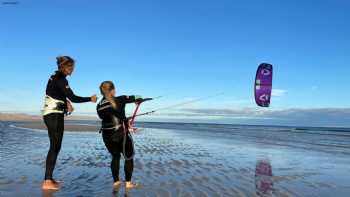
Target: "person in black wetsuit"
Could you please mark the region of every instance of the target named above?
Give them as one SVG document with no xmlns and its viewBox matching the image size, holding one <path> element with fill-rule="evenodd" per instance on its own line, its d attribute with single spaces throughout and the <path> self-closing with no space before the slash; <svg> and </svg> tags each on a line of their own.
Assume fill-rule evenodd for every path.
<svg viewBox="0 0 350 197">
<path fill-rule="evenodd" d="M 126 189 L 136 188 L 138 184 L 131 182 L 132 175 L 134 166 L 133 155 L 134 157 L 134 148 L 132 138 L 130 134 L 129 135 L 128 120 L 125 114 L 125 105 L 128 103 L 135 103 L 142 102 L 142 98 L 138 96 L 121 96 L 115 97 L 116 92 L 114 85 L 111 81 L 106 81 L 101 84 L 100 89 L 101 93 L 103 96 L 102 100 L 98 103 L 97 107 L 97 111 L 98 115 L 102 121 L 102 125 L 101 129 L 103 140 L 107 149 L 111 153 L 112 157 L 111 168 L 112 174 L 114 181 L 113 185 L 115 189 L 119 189 L 121 182 L 119 178 L 119 171 L 121 154 L 123 154 L 125 160 L 124 171 L 125 173 Z"/>
<path fill-rule="evenodd" d="M 48 131 L 48 135 L 50 140 L 50 147 L 47 155 L 46 162 L 46 166 L 45 177 L 42 185 L 42 189 L 51 189 L 56 190 L 60 188 L 60 183 L 53 179 L 53 173 L 58 155 L 60 151 L 63 137 L 64 129 L 64 114 L 73 112 L 73 108 L 70 102 L 80 103 L 87 102 L 96 102 L 97 98 L 96 95 L 89 97 L 80 97 L 75 95 L 69 86 L 66 76 L 70 76 L 74 69 L 74 61 L 71 57 L 67 56 L 61 56 L 56 58 L 57 60 L 58 69 L 50 78 L 47 83 L 45 100 L 44 109 L 42 110 L 44 122 L 47 127 Z"/>
</svg>

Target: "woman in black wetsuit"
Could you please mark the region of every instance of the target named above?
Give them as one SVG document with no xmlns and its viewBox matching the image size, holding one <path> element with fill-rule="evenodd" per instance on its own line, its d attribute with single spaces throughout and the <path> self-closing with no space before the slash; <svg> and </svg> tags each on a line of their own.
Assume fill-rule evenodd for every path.
<svg viewBox="0 0 350 197">
<path fill-rule="evenodd" d="M 47 84 L 45 102 L 43 111 L 43 118 L 48 130 L 48 134 L 50 141 L 50 147 L 47 155 L 46 162 L 46 166 L 45 177 L 42 185 L 42 189 L 49 190 L 56 190 L 60 188 L 60 183 L 54 180 L 52 176 L 55 166 L 58 154 L 59 154 L 61 147 L 64 130 L 64 114 L 73 112 L 73 108 L 70 102 L 81 103 L 90 101 L 95 103 L 97 99 L 96 95 L 89 97 L 80 97 L 75 95 L 69 86 L 66 76 L 70 76 L 74 69 L 74 61 L 71 57 L 67 56 L 61 56 L 56 58 L 57 62 L 58 69 L 50 78 Z"/>
<path fill-rule="evenodd" d="M 121 96 L 115 97 L 116 92 L 114 85 L 111 81 L 106 81 L 101 84 L 100 89 L 101 93 L 103 96 L 102 100 L 98 103 L 97 107 L 97 111 L 98 115 L 102 120 L 102 128 L 101 128 L 103 140 L 107 149 L 111 153 L 112 157 L 111 168 L 112 174 L 114 181 L 114 188 L 118 190 L 121 183 L 119 176 L 119 171 L 121 154 L 123 154 L 125 160 L 124 171 L 125 173 L 126 189 L 130 189 L 139 186 L 131 181 L 134 165 L 133 157 L 134 153 L 133 141 L 128 129 L 128 120 L 125 114 L 125 105 L 128 103 L 135 103 L 142 102 L 142 98 L 138 96 Z"/>
</svg>

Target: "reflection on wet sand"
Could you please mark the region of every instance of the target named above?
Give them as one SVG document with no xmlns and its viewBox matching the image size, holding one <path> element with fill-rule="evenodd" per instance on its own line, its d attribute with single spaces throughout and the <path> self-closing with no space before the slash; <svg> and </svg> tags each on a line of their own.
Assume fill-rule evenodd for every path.
<svg viewBox="0 0 350 197">
<path fill-rule="evenodd" d="M 255 178 L 256 194 L 261 197 L 272 196 L 273 188 L 272 167 L 269 159 L 261 159 L 257 160 L 255 172 Z"/>
<path fill-rule="evenodd" d="M 119 195 L 120 189 L 113 189 L 112 194 L 113 197 L 119 197 Z M 125 192 L 124 196 L 126 197 L 127 195 Z"/>
<path fill-rule="evenodd" d="M 58 191 L 52 190 L 42 190 L 42 197 L 55 197 L 55 193 Z"/>
<path fill-rule="evenodd" d="M 134 190 L 132 189 L 125 189 L 127 188 L 120 186 L 122 187 L 120 187 L 117 189 L 113 189 L 112 194 L 113 197 L 118 197 L 122 196 L 127 197 L 131 197 L 132 195 L 131 196 L 130 191 Z"/>
</svg>

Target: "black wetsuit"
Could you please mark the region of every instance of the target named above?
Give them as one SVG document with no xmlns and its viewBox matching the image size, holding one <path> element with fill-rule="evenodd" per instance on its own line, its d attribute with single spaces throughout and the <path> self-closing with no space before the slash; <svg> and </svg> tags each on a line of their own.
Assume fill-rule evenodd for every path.
<svg viewBox="0 0 350 197">
<path fill-rule="evenodd" d="M 132 138 L 128 134 L 128 126 L 127 119 L 125 115 L 125 105 L 128 103 L 132 103 L 137 101 L 134 96 L 120 96 L 114 98 L 117 105 L 116 109 L 113 108 L 109 101 L 105 98 L 102 99 L 97 106 L 97 112 L 99 116 L 102 120 L 102 128 L 101 128 L 103 140 L 107 149 L 111 153 L 112 157 L 111 168 L 113 178 L 115 182 L 119 180 L 119 174 L 120 162 L 121 154 L 125 153 L 124 157 L 129 158 L 125 160 L 124 170 L 125 174 L 125 181 L 131 181 L 134 166 L 134 162 L 132 157 L 134 153 Z M 125 146 L 125 152 L 123 152 L 123 148 L 124 137 L 126 137 Z"/>
<path fill-rule="evenodd" d="M 64 113 L 51 113 L 44 116 L 43 118 L 48 130 L 48 134 L 50 141 L 50 147 L 47 156 L 46 163 L 45 180 L 53 180 L 52 174 L 56 163 L 57 157 L 61 148 L 62 141 L 63 137 L 64 127 Z M 55 99 L 63 101 L 66 105 L 67 101 L 67 97 L 71 101 L 77 103 L 88 102 L 91 100 L 90 97 L 80 97 L 75 95 L 70 88 L 67 81 L 66 76 L 62 73 L 56 70 L 56 73 L 51 76 L 47 84 L 46 91 L 46 95 L 47 95 Z"/>
</svg>

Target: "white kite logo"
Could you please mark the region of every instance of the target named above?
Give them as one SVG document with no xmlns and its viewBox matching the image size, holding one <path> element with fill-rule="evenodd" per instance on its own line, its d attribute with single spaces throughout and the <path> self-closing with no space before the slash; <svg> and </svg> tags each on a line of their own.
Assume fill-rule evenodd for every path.
<svg viewBox="0 0 350 197">
<path fill-rule="evenodd" d="M 272 74 L 271 73 L 271 71 L 267 69 L 262 69 L 261 74 L 265 76 Z"/>
<path fill-rule="evenodd" d="M 269 97 L 267 94 L 264 94 L 259 97 L 260 101 L 268 101 Z"/>
</svg>

